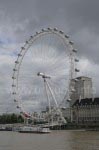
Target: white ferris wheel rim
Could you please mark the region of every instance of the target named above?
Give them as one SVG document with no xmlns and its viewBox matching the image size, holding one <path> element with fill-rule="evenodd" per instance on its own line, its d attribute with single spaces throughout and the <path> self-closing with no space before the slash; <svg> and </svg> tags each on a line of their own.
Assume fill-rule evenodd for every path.
<svg viewBox="0 0 99 150">
<path fill-rule="evenodd" d="M 16 103 L 18 109 L 20 109 L 20 112 L 25 112 L 23 107 L 21 103 L 20 102 L 17 91 L 18 91 L 18 81 L 21 65 L 25 55 L 31 46 L 34 42 L 36 40 L 41 36 L 43 36 L 47 34 L 54 34 L 60 37 L 64 43 L 65 46 L 65 43 L 68 47 L 69 52 L 70 66 L 70 70 L 69 74 L 70 74 L 69 80 L 72 80 L 70 79 L 75 78 L 75 60 L 74 62 L 76 53 L 77 52 L 76 49 L 73 48 L 73 42 L 69 40 L 69 36 L 65 35 L 64 32 L 59 30 L 55 28 L 51 29 L 52 28 L 46 28 L 48 29 L 43 29 L 39 32 L 38 33 L 37 31 L 35 35 L 30 37 L 28 41 L 27 40 L 22 48 L 21 46 L 21 49 L 19 53 L 16 61 L 15 62 L 15 67 L 14 65 L 12 80 L 13 78 L 12 87 L 12 93 L 14 98 L 14 102 Z M 69 85 L 68 86 L 69 88 Z"/>
</svg>

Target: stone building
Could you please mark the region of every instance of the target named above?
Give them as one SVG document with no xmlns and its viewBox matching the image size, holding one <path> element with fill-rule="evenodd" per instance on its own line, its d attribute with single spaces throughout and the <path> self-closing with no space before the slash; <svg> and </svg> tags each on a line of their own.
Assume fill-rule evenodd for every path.
<svg viewBox="0 0 99 150">
<path fill-rule="evenodd" d="M 88 125 L 86 124 L 93 125 L 91 124 L 95 125 L 98 124 L 99 126 L 99 98 L 95 98 L 94 100 L 91 98 L 86 98 L 88 99 L 76 100 L 72 107 L 72 122 L 73 122 L 77 124 L 84 124 Z"/>
<path fill-rule="evenodd" d="M 71 104 L 72 106 L 74 102 L 78 99 L 92 98 L 93 97 L 92 92 L 93 94 L 92 89 L 92 79 L 88 77 L 82 76 L 78 77 L 76 79 L 72 79 L 71 84 L 71 85 L 74 90 L 71 95 L 71 99 L 72 99 Z"/>
</svg>

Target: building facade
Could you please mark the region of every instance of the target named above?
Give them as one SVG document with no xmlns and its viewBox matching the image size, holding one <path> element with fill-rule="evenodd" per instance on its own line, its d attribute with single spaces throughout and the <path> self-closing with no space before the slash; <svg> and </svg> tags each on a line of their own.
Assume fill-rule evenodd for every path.
<svg viewBox="0 0 99 150">
<path fill-rule="evenodd" d="M 86 124 L 91 125 L 93 124 L 94 125 L 99 125 L 99 98 L 95 98 L 94 100 L 91 98 L 87 99 L 89 98 L 85 99 L 80 100 L 82 101 L 77 100 L 73 105 L 72 108 L 72 122 L 77 123 L 75 124 L 80 124 L 84 125 L 82 124 L 88 125 Z"/>
<path fill-rule="evenodd" d="M 72 79 L 71 84 L 71 85 L 74 90 L 71 95 L 71 96 L 72 102 L 71 100 L 71 105 L 73 105 L 75 101 L 81 99 L 92 98 L 93 97 L 92 92 L 93 94 L 92 89 L 92 79 L 88 77 L 80 76 L 82 77 L 77 77 L 76 79 Z"/>
</svg>

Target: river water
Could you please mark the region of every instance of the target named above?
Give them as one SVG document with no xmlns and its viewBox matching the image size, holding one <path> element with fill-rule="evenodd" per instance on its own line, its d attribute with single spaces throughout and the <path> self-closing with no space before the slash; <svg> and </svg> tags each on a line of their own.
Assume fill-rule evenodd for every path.
<svg viewBox="0 0 99 150">
<path fill-rule="evenodd" d="M 71 131 L 67 130 L 69 131 L 53 131 L 49 134 L 29 134 L 13 132 L 0 131 L 0 150 L 99 150 L 99 132 L 91 131 Z"/>
</svg>

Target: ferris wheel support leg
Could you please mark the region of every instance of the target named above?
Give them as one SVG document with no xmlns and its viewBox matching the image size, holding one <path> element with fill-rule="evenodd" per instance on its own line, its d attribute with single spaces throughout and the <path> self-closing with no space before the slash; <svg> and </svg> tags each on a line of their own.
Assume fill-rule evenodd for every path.
<svg viewBox="0 0 99 150">
<path fill-rule="evenodd" d="M 47 89 L 46 84 L 46 80 L 44 80 L 44 85 L 45 89 L 48 102 L 49 106 L 49 114 L 51 114 L 51 105 L 50 100 Z"/>
<path fill-rule="evenodd" d="M 46 91 L 46 97 L 47 97 L 48 103 L 50 105 L 48 107 L 49 107 L 49 109 L 48 112 L 49 112 L 48 116 L 51 115 L 51 104 L 50 104 L 50 98 L 49 99 L 48 90 L 47 90 L 46 82 L 44 78 L 44 87 L 45 87 L 45 91 Z M 48 123 L 50 125 L 50 121 L 52 122 L 52 118 L 50 118 L 48 117 Z M 50 120 L 51 119 L 51 120 Z"/>
<path fill-rule="evenodd" d="M 52 97 L 54 100 L 57 108 L 59 108 L 57 101 L 55 97 L 49 84 L 47 80 L 45 80 L 47 86 L 52 96 Z"/>
<path fill-rule="evenodd" d="M 27 125 L 28 125 L 28 120 L 25 116 L 24 118 L 24 124 Z"/>
<path fill-rule="evenodd" d="M 46 84 L 51 94 L 53 99 L 54 99 L 56 106 L 57 109 L 63 122 L 66 123 L 67 123 L 65 119 L 62 114 L 62 113 L 59 108 L 58 104 L 53 92 L 52 91 L 52 90 L 47 80 L 45 79 L 44 78 L 44 82 L 46 82 Z"/>
</svg>

